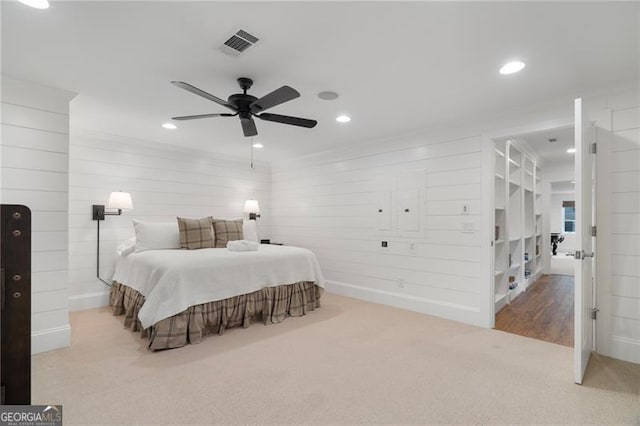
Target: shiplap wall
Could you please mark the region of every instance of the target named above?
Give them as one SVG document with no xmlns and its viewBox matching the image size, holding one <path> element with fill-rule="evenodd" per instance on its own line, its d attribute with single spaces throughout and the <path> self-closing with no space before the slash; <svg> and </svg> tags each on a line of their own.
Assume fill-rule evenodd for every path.
<svg viewBox="0 0 640 426">
<path fill-rule="evenodd" d="M 328 289 L 339 293 L 475 324 L 486 324 L 487 296 L 482 294 L 481 204 L 490 195 L 482 191 L 482 141 L 480 136 L 465 137 L 426 136 L 406 138 L 330 152 L 272 165 L 272 240 L 309 248 L 316 254 L 328 281 Z M 396 203 L 404 189 L 416 188 L 420 195 L 419 212 L 420 232 L 381 231 L 377 221 L 378 209 L 386 206 L 379 200 L 391 191 L 392 227 L 397 229 L 404 205 Z M 462 222 L 472 222 L 475 232 L 462 232 Z M 468 214 L 462 214 L 465 203 L 471 208 Z M 383 240 L 388 242 L 388 248 L 380 247 Z"/>
<path fill-rule="evenodd" d="M 607 355 L 633 362 L 640 363 L 640 107 L 636 106 L 631 108 L 613 109 L 611 113 L 611 126 L 612 134 L 609 152 L 605 152 L 609 175 L 604 177 L 609 193 L 605 193 L 602 201 L 610 206 L 608 218 L 609 238 L 605 243 L 604 250 L 598 253 L 602 256 L 607 256 L 605 268 L 609 273 L 599 281 L 599 285 L 603 285 L 606 293 L 600 303 L 604 303 L 602 325 L 598 328 L 600 345 Z"/>
<path fill-rule="evenodd" d="M 3 76 L 2 81 L 1 201 L 6 204 L 24 204 L 32 210 L 32 352 L 37 353 L 70 345 L 70 328 L 68 318 L 68 188 L 69 102 L 75 95 L 69 92 L 16 80 Z"/>
<path fill-rule="evenodd" d="M 229 158 L 202 152 L 72 128 L 70 141 L 69 186 L 69 271 L 70 309 L 75 310 L 107 305 L 108 288 L 96 278 L 96 223 L 91 216 L 91 205 L 105 204 L 110 192 L 120 190 L 131 193 L 135 209 L 120 216 L 109 216 L 101 224 L 101 277 L 109 281 L 113 271 L 116 245 L 133 235 L 132 219 L 155 221 L 176 221 L 176 216 L 191 217 L 212 216 L 231 219 L 243 217 L 244 200 L 254 198 L 259 200 L 262 216 L 258 221 L 260 236 L 265 239 L 269 237 L 270 199 L 270 168 L 268 164 L 257 163 L 254 169 L 250 168 L 249 158 Z"/>
</svg>

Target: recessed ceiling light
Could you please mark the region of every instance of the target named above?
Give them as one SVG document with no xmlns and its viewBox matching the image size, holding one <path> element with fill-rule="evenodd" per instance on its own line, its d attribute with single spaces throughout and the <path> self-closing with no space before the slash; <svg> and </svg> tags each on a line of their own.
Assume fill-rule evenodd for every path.
<svg viewBox="0 0 640 426">
<path fill-rule="evenodd" d="M 566 152 L 570 154 L 572 154 L 576 152 L 576 149 L 574 148 L 568 148 Z"/>
<path fill-rule="evenodd" d="M 507 75 L 519 72 L 520 71 L 524 68 L 525 68 L 525 63 L 524 63 L 520 61 L 513 61 L 506 64 L 499 70 L 500 74 Z"/>
<path fill-rule="evenodd" d="M 177 129 L 177 126 L 172 123 L 166 123 L 162 124 L 162 126 L 163 128 L 172 130 Z"/>
<path fill-rule="evenodd" d="M 571 181 L 571 184 L 575 184 L 576 182 L 575 181 Z"/>
<path fill-rule="evenodd" d="M 259 143 L 255 143 L 251 146 L 254 148 L 258 148 L 257 149 L 263 148 L 263 144 Z"/>
<path fill-rule="evenodd" d="M 341 115 L 336 118 L 336 121 L 342 123 L 346 123 L 351 121 L 351 119 L 349 116 L 345 115 Z"/>
<path fill-rule="evenodd" d="M 317 96 L 321 99 L 326 100 L 334 100 L 338 98 L 339 96 L 339 94 L 335 92 L 331 91 L 321 91 L 323 92 L 319 92 Z"/>
<path fill-rule="evenodd" d="M 47 9 L 49 8 L 49 4 L 48 0 L 17 0 L 20 2 L 31 7 L 38 9 Z"/>
</svg>

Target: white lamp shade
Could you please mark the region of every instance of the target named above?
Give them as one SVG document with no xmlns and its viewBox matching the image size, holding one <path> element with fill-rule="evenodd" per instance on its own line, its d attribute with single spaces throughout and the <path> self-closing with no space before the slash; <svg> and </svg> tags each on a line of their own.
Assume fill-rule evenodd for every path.
<svg viewBox="0 0 640 426">
<path fill-rule="evenodd" d="M 107 209 L 132 210 L 133 210 L 132 200 L 130 194 L 125 192 L 112 192 L 110 195 L 106 205 Z"/>
<path fill-rule="evenodd" d="M 247 200 L 245 201 L 244 212 L 247 213 L 256 213 L 256 214 L 260 213 L 259 203 L 258 200 Z"/>
</svg>

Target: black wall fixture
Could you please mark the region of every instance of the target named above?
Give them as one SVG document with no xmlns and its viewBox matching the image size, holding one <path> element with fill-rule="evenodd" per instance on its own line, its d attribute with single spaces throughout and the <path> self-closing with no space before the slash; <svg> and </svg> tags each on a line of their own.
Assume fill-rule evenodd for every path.
<svg viewBox="0 0 640 426">
<path fill-rule="evenodd" d="M 92 205 L 92 220 L 96 221 L 97 225 L 96 259 L 96 277 L 103 283 L 108 286 L 112 285 L 100 277 L 100 222 L 105 220 L 105 216 L 118 216 L 122 215 L 123 210 L 132 210 L 133 206 L 130 194 L 122 191 L 111 192 L 106 205 Z M 113 210 L 108 212 L 107 213 L 106 209 Z"/>
</svg>

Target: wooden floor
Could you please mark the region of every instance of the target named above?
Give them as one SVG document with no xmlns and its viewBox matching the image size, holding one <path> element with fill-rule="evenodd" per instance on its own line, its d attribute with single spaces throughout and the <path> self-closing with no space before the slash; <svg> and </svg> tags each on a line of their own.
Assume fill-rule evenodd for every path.
<svg viewBox="0 0 640 426">
<path fill-rule="evenodd" d="M 574 341 L 574 277 L 565 275 L 544 275 L 515 300 L 500 311 L 496 316 L 495 329 L 504 331 L 562 345 L 573 347 Z"/>
</svg>

